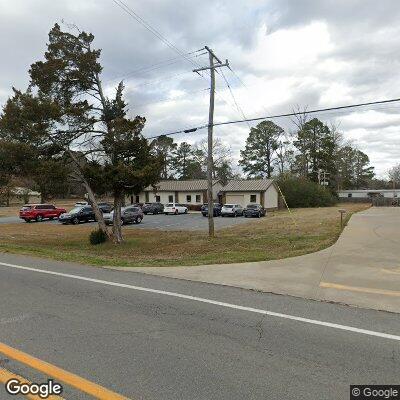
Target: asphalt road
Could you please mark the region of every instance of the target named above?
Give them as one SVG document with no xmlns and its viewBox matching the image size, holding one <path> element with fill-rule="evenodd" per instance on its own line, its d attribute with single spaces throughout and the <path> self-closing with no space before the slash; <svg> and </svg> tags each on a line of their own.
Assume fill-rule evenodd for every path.
<svg viewBox="0 0 400 400">
<path fill-rule="evenodd" d="M 399 335 L 400 321 L 398 314 L 361 309 L 227 287 L 56 262 L 26 257 L 0 254 L 0 341 L 133 399 L 231 399 L 349 399 L 349 384 L 400 384 L 400 336 L 384 337 L 379 334 L 367 334 L 354 328 Z M 28 367 L 5 358 L 0 355 L 0 365 L 33 381 L 43 382 L 45 378 Z M 84 399 L 89 398 L 67 387 L 63 395 L 67 399 Z M 267 310 L 281 314 L 264 315 L 251 309 Z M 42 270 L 75 276 L 44 274 Z M 301 317 L 309 320 L 292 320 L 287 315 Z M 10 398 L 0 388 L 1 399 Z M 343 325 L 341 329 L 330 325 L 325 322 Z M 34 272 L 17 266 L 35 268 Z M 143 291 L 142 286 L 156 291 Z"/>
<path fill-rule="evenodd" d="M 174 230 L 208 230 L 208 225 L 207 218 L 202 216 L 200 213 L 188 213 L 190 214 L 168 215 L 161 214 L 155 215 L 150 215 L 152 214 L 145 215 L 141 224 L 131 224 L 124 226 L 124 228 L 133 229 L 151 229 Z M 249 218 L 239 217 L 235 218 L 231 217 L 217 217 L 215 220 L 215 227 L 218 229 L 244 223 L 248 223 L 255 220 L 254 218 Z M 17 223 L 26 224 L 26 222 L 16 217 L 0 217 L 0 224 L 5 223 Z M 62 225 L 56 220 L 51 221 L 46 220 L 39 224 L 57 224 Z M 93 221 L 88 224 L 95 224 Z"/>
</svg>

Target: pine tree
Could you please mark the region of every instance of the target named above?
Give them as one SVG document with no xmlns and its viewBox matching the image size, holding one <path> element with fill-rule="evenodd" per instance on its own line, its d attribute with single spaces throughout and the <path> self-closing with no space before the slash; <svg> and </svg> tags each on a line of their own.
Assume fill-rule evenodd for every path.
<svg viewBox="0 0 400 400">
<path fill-rule="evenodd" d="M 239 163 L 243 168 L 243 171 L 250 176 L 257 177 L 264 177 L 271 178 L 277 158 L 276 152 L 279 146 L 279 139 L 284 131 L 282 128 L 271 121 L 263 121 L 254 128 L 251 128 L 250 133 L 246 141 L 246 148 L 240 152 L 241 156 Z"/>
</svg>

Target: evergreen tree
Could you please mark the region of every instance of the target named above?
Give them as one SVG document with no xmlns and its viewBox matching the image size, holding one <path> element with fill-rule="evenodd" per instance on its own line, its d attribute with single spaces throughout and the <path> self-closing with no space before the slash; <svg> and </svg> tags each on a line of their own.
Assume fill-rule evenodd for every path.
<svg viewBox="0 0 400 400">
<path fill-rule="evenodd" d="M 13 98 L 9 99 L 2 117 L 3 124 L 16 140 L 32 144 L 35 149 L 42 146 L 48 157 L 51 153 L 61 159 L 69 158 L 72 162 L 75 174 L 85 188 L 99 224 L 99 228 L 109 234 L 96 200 L 93 188 L 112 191 L 114 198 L 113 240 L 118 243 L 122 241 L 121 222 L 121 207 L 125 194 L 132 192 L 138 192 L 148 185 L 158 181 L 162 165 L 160 157 L 151 153 L 150 145 L 141 133 L 145 123 L 145 118 L 138 116 L 131 118 L 127 116 L 125 103 L 123 99 L 123 86 L 122 82 L 117 86 L 115 96 L 110 98 L 105 95 L 101 81 L 100 50 L 92 48 L 93 35 L 85 32 L 74 33 L 61 31 L 60 25 L 56 24 L 50 31 L 45 60 L 34 63 L 30 69 L 30 83 L 28 91 L 24 93 L 15 91 Z"/>
<path fill-rule="evenodd" d="M 163 135 L 153 140 L 151 145 L 154 152 L 161 157 L 163 165 L 161 176 L 162 179 L 168 179 L 171 174 L 173 154 L 177 148 L 177 144 L 174 142 L 173 138 Z"/>
<path fill-rule="evenodd" d="M 190 144 L 186 142 L 182 142 L 176 149 L 173 154 L 171 162 L 172 168 L 174 169 L 176 177 L 181 180 L 194 179 L 205 179 L 206 175 L 202 168 L 201 163 L 195 158 L 199 156 L 195 154 L 196 150 L 192 148 Z"/>
<path fill-rule="evenodd" d="M 254 128 L 251 128 L 250 133 L 246 141 L 246 148 L 240 152 L 241 156 L 239 163 L 243 168 L 243 171 L 250 176 L 271 178 L 277 158 L 276 152 L 279 146 L 279 139 L 284 131 L 282 128 L 271 121 L 263 121 Z"/>
<path fill-rule="evenodd" d="M 295 168 L 300 175 L 308 178 L 317 183 L 319 182 L 319 171 L 322 170 L 330 177 L 336 176 L 335 154 L 336 146 L 335 139 L 329 127 L 316 118 L 314 118 L 303 125 L 301 130 L 297 131 L 297 136 L 294 145 L 298 151 L 298 153 L 295 158 Z"/>
</svg>

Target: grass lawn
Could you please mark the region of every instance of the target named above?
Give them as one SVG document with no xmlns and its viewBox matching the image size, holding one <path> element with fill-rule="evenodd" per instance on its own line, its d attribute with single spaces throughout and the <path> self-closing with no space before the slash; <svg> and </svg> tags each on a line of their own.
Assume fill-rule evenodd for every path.
<svg viewBox="0 0 400 400">
<path fill-rule="evenodd" d="M 193 265 L 268 260 L 291 257 L 317 251 L 333 244 L 340 234 L 340 215 L 337 209 L 342 208 L 347 209 L 347 218 L 354 212 L 366 209 L 370 205 L 345 203 L 334 207 L 292 210 L 291 216 L 287 211 L 270 212 L 266 218 L 254 219 L 243 224 L 217 231 L 215 239 L 210 240 L 205 232 L 169 231 L 134 229 L 124 229 L 125 241 L 121 246 L 108 243 L 92 247 L 88 241 L 88 234 L 94 226 L 82 225 L 78 226 L 36 223 L 28 224 L 0 224 L 0 251 L 40 256 L 58 260 L 78 262 L 95 265 L 134 267 L 159 266 Z"/>
</svg>

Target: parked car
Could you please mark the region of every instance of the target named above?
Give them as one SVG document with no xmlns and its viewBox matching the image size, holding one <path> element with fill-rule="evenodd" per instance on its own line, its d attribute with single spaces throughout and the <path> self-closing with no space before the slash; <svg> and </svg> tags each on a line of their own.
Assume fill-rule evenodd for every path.
<svg viewBox="0 0 400 400">
<path fill-rule="evenodd" d="M 34 220 L 38 222 L 42 221 L 44 219 L 49 219 L 51 220 L 58 217 L 67 211 L 63 208 L 58 208 L 51 204 L 27 204 L 22 207 L 19 212 L 19 217 L 27 222 Z"/>
<path fill-rule="evenodd" d="M 136 206 L 129 206 L 125 207 L 121 207 L 121 221 L 122 225 L 130 223 L 137 223 L 137 224 L 141 223 L 141 222 L 143 218 L 143 212 L 141 208 Z M 114 212 L 114 211 L 110 212 L 112 213 L 104 214 L 104 219 L 106 224 L 109 225 L 113 224 Z"/>
<path fill-rule="evenodd" d="M 164 211 L 164 205 L 158 202 L 150 203 L 147 202 L 146 204 L 145 202 L 142 208 L 143 212 L 145 215 L 149 213 L 154 214 L 163 213 Z"/>
<path fill-rule="evenodd" d="M 99 209 L 104 213 L 109 213 L 112 211 L 113 207 L 112 205 L 106 202 L 100 202 L 99 204 L 98 202 Z M 88 202 L 84 201 L 79 201 L 75 203 L 75 207 L 87 206 L 91 206 L 90 205 Z"/>
<path fill-rule="evenodd" d="M 264 207 L 259 204 L 248 204 L 244 210 L 244 216 L 247 217 L 257 217 L 259 218 L 266 215 L 266 211 Z"/>
<path fill-rule="evenodd" d="M 82 206 L 87 206 L 90 204 L 86 201 L 79 201 L 75 203 L 76 208 L 77 207 Z"/>
<path fill-rule="evenodd" d="M 222 205 L 219 203 L 213 203 L 213 216 L 220 216 L 221 214 Z M 201 207 L 201 212 L 204 217 L 207 217 L 208 215 L 208 203 L 204 203 Z"/>
<path fill-rule="evenodd" d="M 98 202 L 99 209 L 104 213 L 109 213 L 113 210 L 113 206 L 110 204 L 106 202 L 100 202 L 99 204 Z"/>
<path fill-rule="evenodd" d="M 243 211 L 244 211 L 242 206 L 237 204 L 226 204 L 222 207 L 221 211 L 221 215 L 222 217 L 227 216 L 231 216 L 235 217 L 239 216 L 243 216 Z"/>
<path fill-rule="evenodd" d="M 72 223 L 73 224 L 77 224 L 81 222 L 88 222 L 91 220 L 95 221 L 95 215 L 93 210 L 91 206 L 77 206 L 79 207 L 75 207 L 67 213 L 61 214 L 59 218 L 59 221 L 64 224 Z"/>
<path fill-rule="evenodd" d="M 188 211 L 188 207 L 182 204 L 174 203 L 166 203 L 164 207 L 164 213 L 165 215 L 170 214 L 180 214 L 184 213 L 185 215 Z"/>
</svg>

